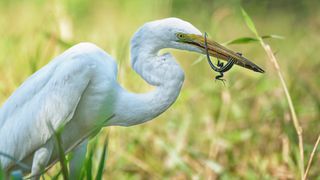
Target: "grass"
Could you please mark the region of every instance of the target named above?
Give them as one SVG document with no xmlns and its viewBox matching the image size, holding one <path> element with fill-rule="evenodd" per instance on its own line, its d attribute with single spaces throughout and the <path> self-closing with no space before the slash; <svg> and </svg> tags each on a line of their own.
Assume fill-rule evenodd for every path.
<svg viewBox="0 0 320 180">
<path fill-rule="evenodd" d="M 118 60 L 119 68 L 119 81 L 125 87 L 136 92 L 145 92 L 152 89 L 131 70 L 129 59 L 129 41 L 131 36 L 140 25 L 147 21 L 170 16 L 177 16 L 190 22 L 219 42 L 233 42 L 228 47 L 239 52 L 264 68 L 266 73 L 261 75 L 236 67 L 226 74 L 226 86 L 214 82 L 214 75 L 205 61 L 191 65 L 200 55 L 177 51 L 171 51 L 185 70 L 186 78 L 182 91 L 176 103 L 162 115 L 149 123 L 128 128 L 118 127 L 108 127 L 89 143 L 89 148 L 81 177 L 89 179 L 99 178 L 110 179 L 188 179 L 192 178 L 209 179 L 300 179 L 303 166 L 307 171 L 309 179 L 319 179 L 320 174 L 318 166 L 320 162 L 319 151 L 315 145 L 319 134 L 320 94 L 318 51 L 320 47 L 319 30 L 320 15 L 316 1 L 290 3 L 283 5 L 269 3 L 247 2 L 242 4 L 251 16 L 260 35 L 277 34 L 286 38 L 281 40 L 269 38 L 262 39 L 275 51 L 268 56 L 255 37 L 251 37 L 240 10 L 241 1 L 200 1 L 196 3 L 190 0 L 178 0 L 150 1 L 142 0 L 100 1 L 96 0 L 44 1 L 33 0 L 22 2 L 5 0 L 0 2 L 0 73 L 0 98 L 2 102 L 31 74 L 69 46 L 81 41 L 88 41 L 96 43 Z M 295 128 L 292 124 L 292 107 L 303 130 L 303 152 L 299 146 L 299 139 Z M 277 71 L 269 60 L 272 56 L 276 59 L 292 101 L 291 108 Z M 61 167 L 58 163 L 45 174 L 45 178 L 62 179 Z M 109 132 L 107 153 L 104 139 Z M 108 155 L 107 161 L 102 168 L 103 157 Z M 299 4 L 298 10 L 294 4 Z"/>
<path fill-rule="evenodd" d="M 297 117 L 295 109 L 292 100 L 291 96 L 289 92 L 283 76 L 279 65 L 277 59 L 276 59 L 274 54 L 271 49 L 270 45 L 266 44 L 263 40 L 263 39 L 258 33 L 253 22 L 250 17 L 245 11 L 246 10 L 242 9 L 242 13 L 246 22 L 247 25 L 250 29 L 253 32 L 268 56 L 270 61 L 273 65 L 277 73 L 283 89 L 288 103 L 291 114 L 292 121 L 296 131 L 298 138 L 299 147 L 300 155 L 299 163 L 300 169 L 300 175 L 302 180 L 304 180 L 308 178 L 308 172 L 316 150 L 319 143 L 319 140 L 320 136 L 319 136 L 317 141 L 311 154 L 306 171 L 304 169 L 304 152 L 303 135 L 303 131 L 299 121 Z M 278 37 L 280 36 L 276 36 L 274 37 Z"/>
</svg>

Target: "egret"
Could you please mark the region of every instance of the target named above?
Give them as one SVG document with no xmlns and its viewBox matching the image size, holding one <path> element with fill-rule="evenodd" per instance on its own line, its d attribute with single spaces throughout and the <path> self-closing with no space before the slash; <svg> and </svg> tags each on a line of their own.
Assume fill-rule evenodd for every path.
<svg viewBox="0 0 320 180">
<path fill-rule="evenodd" d="M 54 130 L 64 126 L 61 136 L 65 153 L 71 151 L 95 132 L 106 126 L 130 126 L 140 124 L 153 119 L 162 113 L 174 103 L 178 96 L 184 80 L 184 72 L 175 59 L 170 53 L 159 54 L 160 49 L 171 48 L 191 51 L 203 54 L 209 53 L 210 55 L 226 61 L 230 58 L 238 65 L 257 72 L 264 72 L 261 68 L 242 56 L 226 48 L 211 40 L 205 40 L 200 31 L 188 22 L 177 18 L 167 18 L 145 23 L 133 36 L 131 43 L 131 64 L 133 69 L 149 84 L 155 87 L 153 91 L 145 93 L 135 93 L 127 91 L 117 81 L 117 66 L 114 59 L 102 49 L 91 43 L 81 43 L 74 46 L 55 58 L 24 81 L 20 87 L 9 97 L 0 110 L 0 152 L 12 157 L 15 161 L 5 156 L 0 156 L 0 163 L 6 172 L 18 169 L 17 161 L 30 166 L 31 175 L 37 175 L 44 168 L 55 163 L 58 157 L 57 149 L 54 145 Z"/>
</svg>

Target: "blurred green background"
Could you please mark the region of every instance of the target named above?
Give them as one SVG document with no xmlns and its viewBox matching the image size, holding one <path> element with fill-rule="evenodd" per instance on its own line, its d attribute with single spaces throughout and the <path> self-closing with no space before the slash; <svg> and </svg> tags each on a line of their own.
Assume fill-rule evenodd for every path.
<svg viewBox="0 0 320 180">
<path fill-rule="evenodd" d="M 79 42 L 87 41 L 95 43 L 113 56 L 119 64 L 119 81 L 125 87 L 135 92 L 145 92 L 152 89 L 130 68 L 129 42 L 131 37 L 138 27 L 148 21 L 174 16 L 190 22 L 203 32 L 208 32 L 211 38 L 221 43 L 241 37 L 254 36 L 246 26 L 240 11 L 241 6 L 249 13 L 261 35 L 275 34 L 285 36 L 283 40 L 271 39 L 267 41 L 275 52 L 291 94 L 295 109 L 304 131 L 305 165 L 320 131 L 319 115 L 320 111 L 320 63 L 319 59 L 320 41 L 320 1 L 285 0 L 281 1 L 257 0 L 253 1 L 245 0 L 217 1 L 203 0 L 119 0 L 115 1 L 91 0 L 48 0 L 0 0 L 0 99 L 3 103 L 17 87 L 29 76 L 67 48 Z M 145 124 L 128 128 L 118 127 L 107 127 L 97 136 L 103 140 L 107 131 L 109 135 L 108 157 L 104 174 L 104 179 L 261 179 L 299 179 L 298 156 L 298 142 L 296 133 L 292 123 L 289 108 L 278 77 L 266 54 L 258 43 L 249 44 L 232 45 L 228 47 L 243 54 L 266 70 L 266 74 L 258 74 L 236 66 L 226 74 L 226 86 L 213 80 L 215 75 L 205 61 L 194 64 L 195 60 L 202 57 L 197 54 L 174 50 L 167 50 L 174 54 L 185 71 L 186 77 L 182 91 L 176 103 L 168 110 L 156 119 Z M 310 173 L 310 179 L 320 179 L 320 155 L 316 154 Z M 102 144 L 96 148 L 94 166 L 97 166 Z M 46 174 L 49 176 L 56 173 L 59 167 L 55 166 Z"/>
</svg>

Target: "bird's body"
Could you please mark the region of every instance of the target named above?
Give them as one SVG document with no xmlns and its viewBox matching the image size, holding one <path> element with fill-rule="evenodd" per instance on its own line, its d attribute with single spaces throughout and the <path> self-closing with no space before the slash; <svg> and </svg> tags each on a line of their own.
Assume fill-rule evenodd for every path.
<svg viewBox="0 0 320 180">
<path fill-rule="evenodd" d="M 83 43 L 75 46 L 56 58 L 25 81 L 12 95 L 3 106 L 1 110 L 0 142 L 0 148 L 1 152 L 8 154 L 20 161 L 25 159 L 32 162 L 32 154 L 45 144 L 53 140 L 52 132 L 49 128 L 47 123 L 51 123 L 55 130 L 65 123 L 65 129 L 64 134 L 68 133 L 68 135 L 62 136 L 64 144 L 67 149 L 84 136 L 93 128 L 113 113 L 113 108 L 115 101 L 115 96 L 119 87 L 116 86 L 117 72 L 116 65 L 113 59 L 93 44 Z M 1 162 L 3 167 L 10 167 L 11 160 L 0 156 Z"/>
<path fill-rule="evenodd" d="M 196 46 L 180 42 L 180 37 L 176 33 L 182 33 L 202 36 L 200 31 L 195 28 L 189 23 L 176 18 L 170 18 L 147 23 L 135 33 L 131 43 L 131 60 L 133 69 L 149 84 L 156 87 L 153 91 L 141 94 L 129 92 L 120 86 L 117 81 L 117 65 L 111 56 L 95 45 L 90 43 L 81 43 L 72 47 L 57 57 L 30 77 L 9 97 L 0 110 L 0 152 L 8 155 L 30 166 L 33 175 L 39 173 L 41 168 L 53 163 L 57 160 L 57 151 L 54 145 L 54 133 L 50 126 L 55 130 L 64 125 L 62 140 L 65 151 L 71 150 L 94 132 L 105 126 L 117 125 L 122 126 L 129 126 L 139 124 L 152 119 L 162 113 L 175 101 L 178 96 L 184 80 L 184 73 L 171 54 L 158 54 L 159 50 L 166 48 L 175 48 L 204 53 L 205 51 Z M 0 155 L 0 163 L 5 170 L 10 171 L 18 167 L 15 162 L 8 158 Z"/>
<path fill-rule="evenodd" d="M 86 138 L 98 127 L 102 125 L 115 125 L 126 126 L 133 125 L 139 122 L 148 120 L 156 116 L 165 110 L 176 99 L 183 81 L 183 72 L 176 77 L 178 82 L 172 82 L 171 76 L 169 86 L 159 87 L 162 93 L 166 90 L 168 94 L 164 97 L 172 97 L 171 99 L 161 98 L 158 89 L 146 94 L 137 94 L 128 92 L 121 87 L 117 82 L 117 67 L 115 62 L 112 57 L 93 44 L 89 43 L 82 43 L 75 46 L 56 58 L 24 82 L 12 95 L 3 106 L 1 110 L 0 148 L 2 152 L 8 154 L 25 163 L 31 165 L 33 153 L 43 145 L 53 143 L 54 139 L 47 123 L 51 123 L 56 130 L 61 125 L 65 125 L 62 137 L 65 150 L 69 150 Z M 4 157 L 0 157 L 3 167 L 10 167 L 10 160 Z M 163 106 L 155 109 L 151 104 Z M 168 92 L 173 87 L 175 92 Z M 28 134 L 20 133 L 27 130 Z M 56 160 L 56 157 L 52 157 L 51 161 Z M 166 62 L 161 62 L 158 67 L 161 67 L 161 63 L 166 64 Z M 160 57 L 166 59 L 168 55 Z M 58 115 L 62 119 L 55 119 Z M 24 153 L 20 150 L 26 150 Z M 165 76 L 161 76 L 164 80 Z"/>
</svg>

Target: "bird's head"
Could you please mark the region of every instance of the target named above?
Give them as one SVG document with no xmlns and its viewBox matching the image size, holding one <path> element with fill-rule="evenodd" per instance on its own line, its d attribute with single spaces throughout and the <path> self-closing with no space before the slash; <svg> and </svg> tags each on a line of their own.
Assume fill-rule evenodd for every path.
<svg viewBox="0 0 320 180">
<path fill-rule="evenodd" d="M 132 44 L 143 43 L 149 44 L 154 50 L 158 50 L 164 48 L 172 48 L 184 50 L 191 51 L 203 54 L 206 54 L 205 43 L 204 35 L 198 29 L 188 22 L 185 21 L 178 18 L 168 18 L 149 22 L 147 23 L 139 29 L 132 40 Z M 228 61 L 229 58 L 233 58 L 236 64 L 251 70 L 258 72 L 264 72 L 264 70 L 238 53 L 236 53 L 212 40 L 208 39 L 207 42 L 208 51 L 211 56 L 224 60 Z"/>
</svg>

